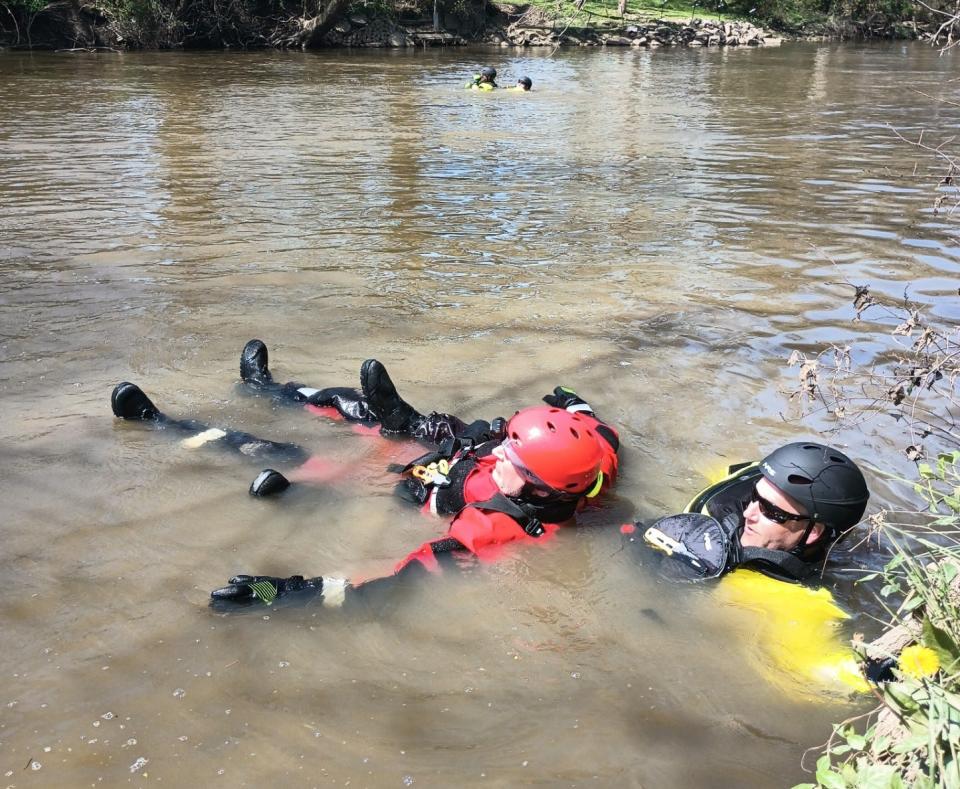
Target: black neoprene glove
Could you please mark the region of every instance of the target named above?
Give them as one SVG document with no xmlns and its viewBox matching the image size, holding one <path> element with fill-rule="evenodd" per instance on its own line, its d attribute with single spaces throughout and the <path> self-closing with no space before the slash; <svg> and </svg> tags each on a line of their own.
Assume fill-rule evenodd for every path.
<svg viewBox="0 0 960 789">
<path fill-rule="evenodd" d="M 552 393 L 544 396 L 542 400 L 549 405 L 554 407 L 576 412 L 581 412 L 593 415 L 593 410 L 589 405 L 572 390 L 561 386 L 557 386 Z"/>
<path fill-rule="evenodd" d="M 291 593 L 312 590 L 314 594 L 320 594 L 323 589 L 323 577 L 307 579 L 299 575 L 283 578 L 267 576 L 258 576 L 241 574 L 230 578 L 227 586 L 211 591 L 211 599 L 218 601 L 228 601 L 242 603 L 248 603 L 258 599 L 269 605 L 275 600 Z"/>
</svg>

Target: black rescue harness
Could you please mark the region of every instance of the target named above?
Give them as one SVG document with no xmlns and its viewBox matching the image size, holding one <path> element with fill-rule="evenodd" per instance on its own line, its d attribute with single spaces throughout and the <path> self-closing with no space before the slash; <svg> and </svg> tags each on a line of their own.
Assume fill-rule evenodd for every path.
<svg viewBox="0 0 960 789">
<path fill-rule="evenodd" d="M 480 502 L 468 502 L 465 498 L 465 485 L 467 477 L 476 468 L 478 459 L 489 456 L 500 442 L 496 440 L 475 445 L 473 439 L 449 438 L 442 443 L 438 449 L 415 459 L 404 466 L 393 464 L 387 470 L 404 475 L 394 491 L 402 499 L 420 505 L 430 502 L 431 510 L 439 515 L 455 515 L 469 507 L 504 514 L 515 520 L 529 536 L 538 537 L 545 533 L 543 522 L 560 523 L 573 517 L 580 497 L 563 494 L 532 498 L 522 496 L 510 497 L 500 493 Z"/>
</svg>

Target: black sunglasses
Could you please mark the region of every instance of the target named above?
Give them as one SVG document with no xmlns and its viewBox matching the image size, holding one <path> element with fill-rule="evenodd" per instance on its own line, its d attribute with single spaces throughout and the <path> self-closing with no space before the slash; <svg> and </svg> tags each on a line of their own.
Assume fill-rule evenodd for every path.
<svg viewBox="0 0 960 789">
<path fill-rule="evenodd" d="M 761 514 L 768 519 L 780 524 L 784 524 L 790 521 L 807 521 L 811 520 L 810 516 L 805 516 L 788 512 L 780 508 L 761 496 L 755 486 L 752 491 L 750 501 L 758 503 Z"/>
</svg>

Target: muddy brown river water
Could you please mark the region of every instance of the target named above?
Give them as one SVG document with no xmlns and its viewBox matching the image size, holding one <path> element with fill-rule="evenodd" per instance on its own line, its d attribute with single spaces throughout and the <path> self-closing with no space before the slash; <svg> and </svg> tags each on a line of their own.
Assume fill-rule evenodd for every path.
<svg viewBox="0 0 960 789">
<path fill-rule="evenodd" d="M 849 280 L 897 297 L 906 285 L 948 323 L 960 318 L 956 224 L 931 212 L 931 192 L 910 173 L 928 163 L 891 133 L 956 129 L 960 109 L 933 101 L 958 63 L 921 45 L 798 45 L 744 51 L 476 51 L 89 55 L 0 53 L 0 475 L 3 481 L 0 562 L 0 786 L 519 786 L 770 787 L 802 781 L 801 753 L 829 736 L 829 724 L 866 709 L 862 698 L 786 694 L 756 653 L 755 623 L 719 610 L 709 590 L 662 584 L 648 558 L 623 546 L 618 523 L 680 509 L 724 464 L 753 457 L 818 425 L 783 421 L 791 350 L 862 339 L 867 356 L 878 324 L 851 322 Z M 461 577 L 430 578 L 383 616 L 344 618 L 312 607 L 220 614 L 207 607 L 207 592 L 235 572 L 375 575 L 443 528 L 396 502 L 380 468 L 407 448 L 237 392 L 238 354 L 251 336 L 269 343 L 276 377 L 314 385 L 355 384 L 362 359 L 382 358 L 413 403 L 479 418 L 511 413 L 561 383 L 577 388 L 621 432 L 623 465 L 617 498 L 545 549 L 521 549 Z M 262 464 L 183 446 L 166 433 L 112 419 L 109 392 L 122 379 L 139 383 L 165 412 L 302 444 L 353 469 L 350 484 L 293 490 L 279 501 L 253 500 L 245 488 Z M 873 595 L 835 572 L 830 582 L 853 619 L 844 633 L 875 629 Z M 526 73 L 535 83 L 530 95 L 467 93 L 462 82 L 489 61 L 508 85 Z M 895 453 L 883 434 L 869 430 L 837 438 L 854 457 L 874 461 Z M 871 473 L 875 506 L 897 504 L 896 492 Z M 837 563 L 872 568 L 881 557 L 868 548 Z"/>
</svg>

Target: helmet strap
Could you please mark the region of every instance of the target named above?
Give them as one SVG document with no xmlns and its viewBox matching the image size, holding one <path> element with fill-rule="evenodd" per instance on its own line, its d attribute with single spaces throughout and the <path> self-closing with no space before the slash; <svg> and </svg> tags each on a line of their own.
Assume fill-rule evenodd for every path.
<svg viewBox="0 0 960 789">
<path fill-rule="evenodd" d="M 816 523 L 816 522 L 812 517 L 808 522 L 808 524 L 795 548 L 788 553 L 800 556 L 805 552 L 808 546 L 807 541 Z M 824 530 L 826 533 L 826 526 Z"/>
<path fill-rule="evenodd" d="M 592 498 L 596 496 L 600 493 L 604 480 L 604 475 L 602 471 L 600 471 L 596 480 L 592 487 L 584 493 L 586 498 Z"/>
</svg>

